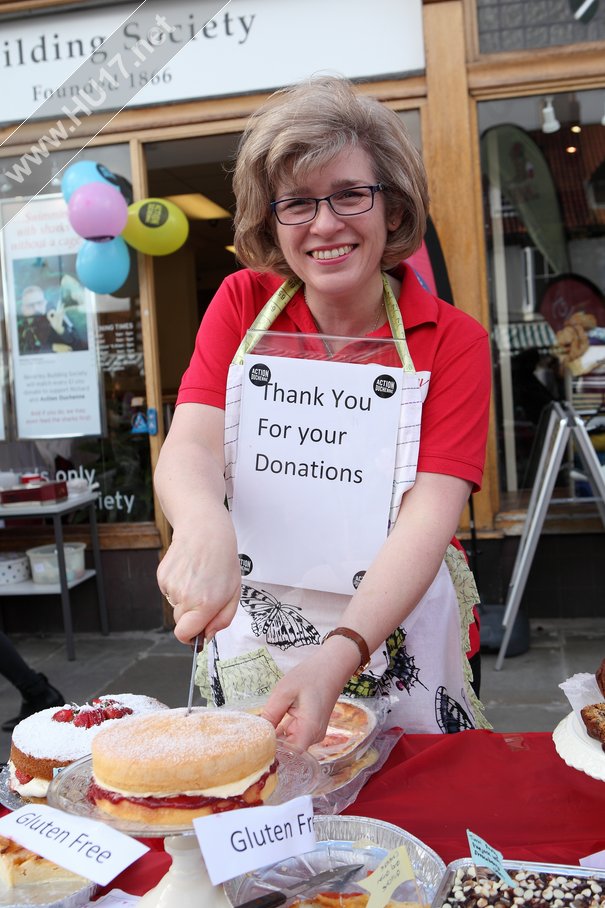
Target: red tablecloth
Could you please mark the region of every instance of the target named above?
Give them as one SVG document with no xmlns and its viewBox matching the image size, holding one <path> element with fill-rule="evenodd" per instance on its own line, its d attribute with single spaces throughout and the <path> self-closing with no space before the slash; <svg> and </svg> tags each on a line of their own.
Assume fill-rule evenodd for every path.
<svg viewBox="0 0 605 908">
<path fill-rule="evenodd" d="M 429 845 L 447 862 L 468 855 L 466 828 L 478 834 L 503 853 L 504 858 L 568 864 L 577 864 L 580 857 L 605 849 L 605 784 L 565 765 L 556 753 L 550 733 L 499 734 L 483 731 L 467 731 L 453 735 L 404 735 L 397 744 L 383 768 L 371 778 L 347 813 L 377 818 L 399 825 Z M 162 839 L 145 840 L 152 850 L 115 879 L 108 889 L 119 888 L 134 894 L 141 894 L 156 885 L 168 868 L 170 860 L 163 850 Z"/>
<path fill-rule="evenodd" d="M 446 863 L 469 854 L 466 833 L 468 827 L 503 853 L 506 859 L 577 864 L 580 857 L 605 849 L 605 784 L 567 766 L 557 754 L 550 733 L 498 734 L 486 731 L 468 731 L 452 735 L 403 735 L 381 772 L 371 778 L 347 813 L 375 817 L 402 827 L 432 847 Z"/>
</svg>

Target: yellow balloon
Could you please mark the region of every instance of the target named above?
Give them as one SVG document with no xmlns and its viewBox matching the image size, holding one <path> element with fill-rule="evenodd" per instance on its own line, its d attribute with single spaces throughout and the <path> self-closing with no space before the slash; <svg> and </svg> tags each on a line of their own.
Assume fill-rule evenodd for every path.
<svg viewBox="0 0 605 908">
<path fill-rule="evenodd" d="M 179 249 L 187 239 L 189 228 L 189 223 L 183 211 L 170 201 L 157 198 L 148 198 L 129 205 L 127 223 L 121 235 L 130 246 L 143 253 L 153 255 L 167 255 Z"/>
</svg>

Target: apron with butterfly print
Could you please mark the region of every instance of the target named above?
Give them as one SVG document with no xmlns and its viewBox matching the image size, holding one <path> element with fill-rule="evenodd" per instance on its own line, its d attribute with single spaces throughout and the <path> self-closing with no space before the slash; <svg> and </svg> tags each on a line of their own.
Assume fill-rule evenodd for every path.
<svg viewBox="0 0 605 908">
<path fill-rule="evenodd" d="M 374 652 L 369 668 L 346 684 L 345 693 L 357 697 L 387 697 L 390 705 L 387 727 L 397 725 L 416 733 L 448 733 L 475 727 L 489 727 L 482 714 L 482 708 L 470 685 L 470 669 L 464 653 L 469 649 L 468 629 L 479 597 L 463 554 L 451 545 L 430 588 L 406 620 Z M 349 595 L 243 580 L 239 607 L 230 626 L 218 633 L 201 658 L 197 678 L 202 694 L 218 705 L 267 694 L 282 675 L 305 658 L 305 652 L 320 645 L 324 634 L 341 623 L 340 617 L 350 600 Z M 401 313 L 388 282 L 383 275 L 384 300 L 393 338 L 403 366 L 403 388 L 392 497 L 390 502 L 389 527 L 394 524 L 403 495 L 415 482 L 423 396 L 430 383 L 417 376 L 408 350 Z M 247 333 L 229 369 L 225 418 L 225 458 L 228 503 L 233 500 L 233 480 L 237 464 L 237 445 L 244 357 L 255 343 Z M 255 319 L 250 332 L 267 331 L 300 287 L 302 282 L 293 278 L 282 285 Z"/>
</svg>

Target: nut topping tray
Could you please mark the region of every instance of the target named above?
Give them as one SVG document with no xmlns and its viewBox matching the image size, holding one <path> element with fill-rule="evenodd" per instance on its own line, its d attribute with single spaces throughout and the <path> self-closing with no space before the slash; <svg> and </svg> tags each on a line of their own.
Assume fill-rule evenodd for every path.
<svg viewBox="0 0 605 908">
<path fill-rule="evenodd" d="M 516 884 L 513 889 L 485 868 L 476 868 L 468 857 L 449 864 L 432 903 L 432 908 L 476 908 L 522 906 L 530 908 L 586 908 L 596 906 L 605 906 L 605 872 L 577 866 L 556 865 L 527 862 L 505 861 L 503 865 Z"/>
</svg>

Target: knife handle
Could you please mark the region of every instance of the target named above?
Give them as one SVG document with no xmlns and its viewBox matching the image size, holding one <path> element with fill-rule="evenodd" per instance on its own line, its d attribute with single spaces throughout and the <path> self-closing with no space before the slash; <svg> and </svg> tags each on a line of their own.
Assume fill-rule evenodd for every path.
<svg viewBox="0 0 605 908">
<path fill-rule="evenodd" d="M 237 907 L 240 908 L 278 908 L 276 907 L 282 905 L 288 900 L 288 896 L 283 891 L 274 891 L 246 902 Z"/>
</svg>

